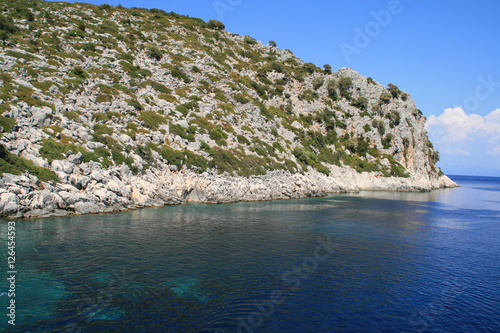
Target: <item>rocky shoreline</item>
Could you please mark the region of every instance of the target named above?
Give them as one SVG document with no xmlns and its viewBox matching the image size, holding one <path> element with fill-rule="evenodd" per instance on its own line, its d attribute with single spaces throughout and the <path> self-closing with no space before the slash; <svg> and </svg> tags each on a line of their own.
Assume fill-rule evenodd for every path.
<svg viewBox="0 0 500 333">
<path fill-rule="evenodd" d="M 384 177 L 379 173 L 359 173 L 349 168 L 331 167 L 331 174 L 327 176 L 314 170 L 301 174 L 294 174 L 284 171 L 273 171 L 265 175 L 248 177 L 232 176 L 227 173 L 220 175 L 212 171 L 197 174 L 191 171 L 167 166 L 148 170 L 143 175 L 133 175 L 126 165 L 111 168 L 107 170 L 101 168 L 99 164 L 92 162 L 76 165 L 68 161 L 53 161 L 51 168 L 55 170 L 62 181 L 56 184 L 41 182 L 34 176 L 28 174 L 19 176 L 5 173 L 0 180 L 0 214 L 7 218 L 32 218 L 113 212 L 152 206 L 160 206 L 190 202 L 211 203 L 228 203 L 240 201 L 260 201 L 282 199 L 293 199 L 324 196 L 330 193 L 351 192 L 366 190 L 409 191 L 429 191 L 435 189 L 459 186 L 444 175 L 433 179 L 413 177 L 406 178 Z"/>
</svg>

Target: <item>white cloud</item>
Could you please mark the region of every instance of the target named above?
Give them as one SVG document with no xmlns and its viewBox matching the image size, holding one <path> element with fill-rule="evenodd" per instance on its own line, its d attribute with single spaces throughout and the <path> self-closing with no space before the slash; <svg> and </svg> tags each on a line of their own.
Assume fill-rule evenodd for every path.
<svg viewBox="0 0 500 333">
<path fill-rule="evenodd" d="M 500 155 L 500 145 L 498 145 L 494 147 L 489 151 L 488 150 L 488 154 L 496 156 Z"/>
<path fill-rule="evenodd" d="M 452 155 L 475 155 L 475 153 L 487 152 L 490 154 L 496 155 L 500 153 L 499 148 L 495 145 L 500 142 L 500 108 L 483 117 L 477 114 L 466 114 L 462 108 L 448 108 L 440 116 L 431 115 L 428 119 L 425 126 L 429 134 L 431 141 L 435 144 L 437 149 L 445 153 Z"/>
<path fill-rule="evenodd" d="M 498 110 L 493 111 L 485 117 L 485 120 L 488 122 L 500 124 L 500 109 L 496 109 Z"/>
<path fill-rule="evenodd" d="M 468 114 L 461 108 L 450 108 L 445 110 L 442 114 L 437 116 L 433 115 L 428 118 L 425 126 L 429 134 L 429 137 L 434 146 L 440 153 L 441 159 L 438 164 L 446 174 L 466 174 L 500 176 L 500 109 L 495 110 L 487 115 L 483 116 L 476 114 Z"/>
</svg>

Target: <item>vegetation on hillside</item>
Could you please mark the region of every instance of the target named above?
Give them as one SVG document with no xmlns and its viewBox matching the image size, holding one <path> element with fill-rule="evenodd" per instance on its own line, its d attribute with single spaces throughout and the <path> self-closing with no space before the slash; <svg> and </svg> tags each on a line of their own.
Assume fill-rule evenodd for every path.
<svg viewBox="0 0 500 333">
<path fill-rule="evenodd" d="M 304 172 L 312 168 L 328 175 L 332 166 L 349 166 L 360 172 L 378 171 L 385 176 L 409 176 L 402 164 L 415 141 L 406 137 L 404 153 L 395 150 L 394 128 L 410 128 L 411 122 L 392 107 L 409 108 L 408 95 L 393 84 L 384 89 L 369 77 L 367 84 L 381 90 L 376 96 L 363 96 L 351 76 L 342 76 L 327 64 L 322 69 L 311 63 L 305 63 L 287 50 L 279 50 L 273 40 L 267 46 L 248 36 L 242 37 L 226 32 L 224 24 L 216 20 L 205 21 L 163 10 L 77 3 L 13 0 L 5 0 L 0 5 L 0 65 L 4 68 L 0 74 L 0 127 L 4 133 L 10 133 L 17 120 L 4 115 L 14 108 L 31 107 L 52 109 L 40 126 L 46 138 L 37 144 L 39 155 L 49 161 L 66 158 L 69 151 L 83 154 L 83 162 L 94 161 L 105 167 L 126 163 L 136 174 L 165 161 L 179 168 L 188 168 L 201 172 L 211 169 L 246 176 L 265 173 L 270 170 L 287 170 L 291 172 Z M 1 172 L 30 172 L 46 179 L 57 180 L 55 174 L 38 169 L 21 157 L 15 157 L 1 146 Z M 83 148 L 85 137 L 76 135 L 77 129 L 90 135 L 88 139 L 98 143 L 99 148 Z M 428 146 L 428 156 L 433 169 L 439 155 Z M 59 108 L 60 101 L 74 105 L 69 109 Z M 421 113 L 415 109 L 414 119 L 421 119 Z"/>
</svg>

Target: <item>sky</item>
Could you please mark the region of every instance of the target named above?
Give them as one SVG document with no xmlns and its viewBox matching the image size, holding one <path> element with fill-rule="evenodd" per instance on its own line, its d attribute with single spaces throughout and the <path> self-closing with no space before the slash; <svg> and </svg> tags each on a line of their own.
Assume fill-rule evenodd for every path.
<svg viewBox="0 0 500 333">
<path fill-rule="evenodd" d="M 306 62 L 312 62 L 320 67 L 329 63 L 333 69 L 350 67 L 384 85 L 392 83 L 410 94 L 427 119 L 426 128 L 435 147 L 440 152 L 441 160 L 438 164 L 446 174 L 462 174 L 492 176 L 500 176 L 500 0 L 439 0 L 265 0 L 88 0 L 89 3 L 98 4 L 122 5 L 126 7 L 157 8 L 207 20 L 214 19 L 224 22 L 227 32 L 251 36 L 264 43 L 274 40 L 280 48 L 287 49 Z"/>
</svg>

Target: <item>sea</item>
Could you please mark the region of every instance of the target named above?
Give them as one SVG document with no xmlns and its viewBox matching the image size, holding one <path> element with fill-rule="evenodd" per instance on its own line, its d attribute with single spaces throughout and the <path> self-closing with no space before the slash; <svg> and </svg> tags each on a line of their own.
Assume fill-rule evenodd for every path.
<svg viewBox="0 0 500 333">
<path fill-rule="evenodd" d="M 206 332 L 217 333 L 240 332 L 500 332 L 500 178 L 449 176 L 462 187 L 415 193 L 406 192 L 365 191 L 358 193 L 336 194 L 320 198 L 212 205 L 195 203 L 106 214 L 27 220 L 0 220 L 2 243 L 0 261 L 3 272 L 3 287 L 0 291 L 0 331 L 9 332 Z"/>
</svg>

